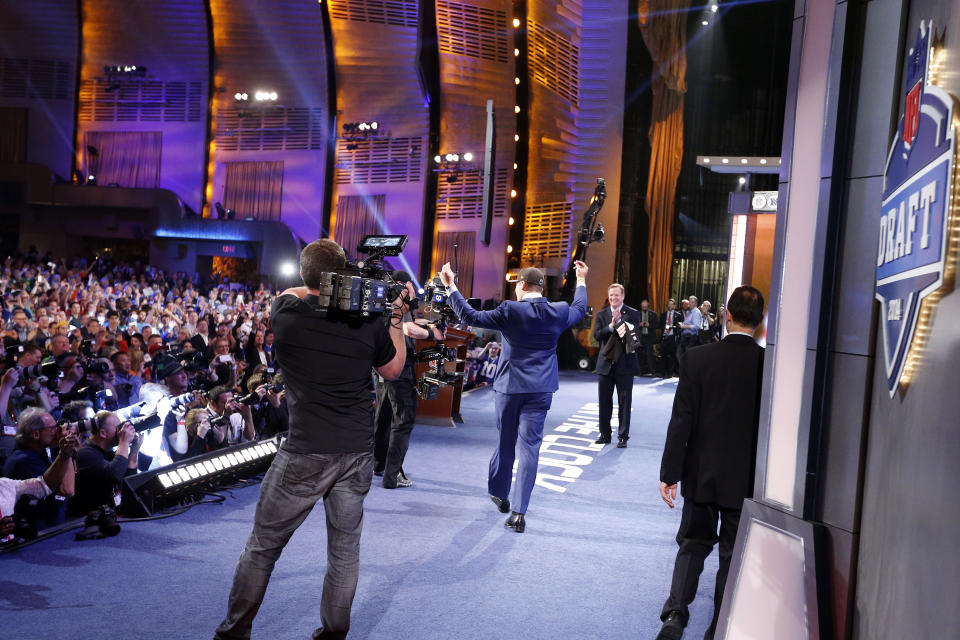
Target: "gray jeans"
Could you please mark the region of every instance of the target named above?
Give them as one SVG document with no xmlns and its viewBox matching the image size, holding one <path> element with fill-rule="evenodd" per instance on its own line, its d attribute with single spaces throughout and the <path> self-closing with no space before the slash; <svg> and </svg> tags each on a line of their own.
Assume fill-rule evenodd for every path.
<svg viewBox="0 0 960 640">
<path fill-rule="evenodd" d="M 373 468 L 372 453 L 316 454 L 293 453 L 280 448 L 264 479 L 257 504 L 254 527 L 238 562 L 229 598 L 227 615 L 216 630 L 215 640 L 249 639 L 253 621 L 262 602 L 274 565 L 294 531 L 301 525 L 319 499 L 323 498 L 327 527 L 327 545 L 328 559 L 321 600 L 321 621 L 323 626 L 314 633 L 314 638 L 345 638 L 349 628 L 351 607 L 358 581 L 359 545 L 363 519 L 363 501 L 370 488 Z"/>
</svg>

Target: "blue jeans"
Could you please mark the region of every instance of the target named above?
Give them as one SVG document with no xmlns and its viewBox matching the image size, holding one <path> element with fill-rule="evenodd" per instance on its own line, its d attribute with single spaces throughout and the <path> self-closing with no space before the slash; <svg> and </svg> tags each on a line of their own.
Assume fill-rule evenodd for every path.
<svg viewBox="0 0 960 640">
<path fill-rule="evenodd" d="M 239 559 L 229 599 L 227 615 L 216 630 L 215 639 L 249 639 L 253 621 L 259 609 L 275 563 L 292 535 L 322 497 L 326 514 L 328 559 L 320 606 L 322 629 L 314 633 L 315 638 L 345 638 L 349 628 L 351 607 L 358 581 L 359 547 L 363 518 L 363 501 L 370 488 L 373 468 L 372 453 L 316 454 L 291 453 L 281 447 L 263 481 L 256 509 L 254 528 Z"/>
<path fill-rule="evenodd" d="M 515 512 L 525 514 L 537 475 L 539 455 L 545 417 L 551 405 L 553 394 L 549 392 L 537 393 L 507 394 L 495 392 L 495 403 L 498 419 L 499 442 L 491 457 L 488 480 L 488 490 L 491 495 L 507 499 L 510 492 L 514 462 L 518 456 L 517 482 L 511 502 Z M 519 436 L 520 443 L 519 457 L 516 451 Z"/>
</svg>

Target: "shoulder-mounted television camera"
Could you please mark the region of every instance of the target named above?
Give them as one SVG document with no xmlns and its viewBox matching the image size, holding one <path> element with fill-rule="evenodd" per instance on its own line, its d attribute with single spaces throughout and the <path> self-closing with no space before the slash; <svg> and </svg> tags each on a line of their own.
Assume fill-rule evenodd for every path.
<svg viewBox="0 0 960 640">
<path fill-rule="evenodd" d="M 416 352 L 415 359 L 419 362 L 429 362 L 429 369 L 422 373 L 417 383 L 417 393 L 423 400 L 433 400 L 437 398 L 441 386 L 452 385 L 465 376 L 465 372 L 450 372 L 446 370 L 445 365 L 448 361 L 456 361 L 456 349 L 447 347 L 442 342 Z"/>
<path fill-rule="evenodd" d="M 386 315 L 392 312 L 392 303 L 403 291 L 406 285 L 393 281 L 381 261 L 383 257 L 400 255 L 407 241 L 407 235 L 366 235 L 357 247 L 357 252 L 368 254 L 368 258 L 352 263 L 338 271 L 322 272 L 319 290 L 319 307 L 324 310 L 334 310 L 364 316 Z"/>
</svg>

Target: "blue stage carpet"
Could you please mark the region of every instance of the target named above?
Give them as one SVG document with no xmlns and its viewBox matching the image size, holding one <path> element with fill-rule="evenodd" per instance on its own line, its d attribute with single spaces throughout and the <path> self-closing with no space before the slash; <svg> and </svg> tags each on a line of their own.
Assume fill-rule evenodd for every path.
<svg viewBox="0 0 960 640">
<path fill-rule="evenodd" d="M 359 583 L 350 638 L 415 639 L 535 639 L 654 638 L 660 625 L 658 614 L 669 589 L 680 509 L 669 510 L 658 496 L 659 461 L 677 380 L 638 378 L 635 382 L 631 439 L 627 449 L 591 446 L 598 433 L 588 424 L 596 411 L 596 380 L 592 374 L 564 373 L 547 420 L 545 448 L 540 472 L 554 476 L 533 491 L 524 535 L 503 528 L 504 518 L 486 496 L 486 469 L 496 438 L 492 391 L 482 390 L 466 395 L 461 406 L 465 423 L 454 429 L 417 426 L 404 466 L 415 486 L 386 491 L 375 482 L 367 499 Z M 77 543 L 70 532 L 0 557 L 0 639 L 139 639 L 210 638 L 223 615 L 235 563 L 250 530 L 258 488 L 232 490 L 224 504 L 198 506 L 175 518 L 125 524 L 119 537 Z M 253 638 L 306 639 L 319 623 L 319 603 L 325 559 L 325 528 L 322 507 L 315 510 L 291 540 L 276 569 L 254 629 Z M 710 622 L 716 553 L 707 562 L 686 637 L 699 639 Z"/>
</svg>

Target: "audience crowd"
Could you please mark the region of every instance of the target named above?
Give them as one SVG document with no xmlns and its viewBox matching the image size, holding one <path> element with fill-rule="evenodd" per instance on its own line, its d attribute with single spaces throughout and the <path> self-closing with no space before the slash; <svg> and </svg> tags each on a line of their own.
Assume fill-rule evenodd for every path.
<svg viewBox="0 0 960 640">
<path fill-rule="evenodd" d="M 198 278 L 182 273 L 169 274 L 145 264 L 114 261 L 108 253 L 95 260 L 57 258 L 32 252 L 5 258 L 0 276 L 0 308 L 4 328 L 0 347 L 0 403 L 5 447 L 2 474 L 5 490 L 15 486 L 12 506 L 0 500 L 3 535 L 9 537 L 14 521 L 31 520 L 41 529 L 61 524 L 67 516 L 87 516 L 83 536 L 115 535 L 119 530 L 114 509 L 121 505 L 121 478 L 191 456 L 286 431 L 287 416 L 282 377 L 273 367 L 273 339 L 269 317 L 274 293 L 267 285 L 247 286 L 224 282 L 202 290 Z M 66 492 L 38 481 L 60 456 L 62 442 L 67 442 L 77 484 Z"/>
</svg>

